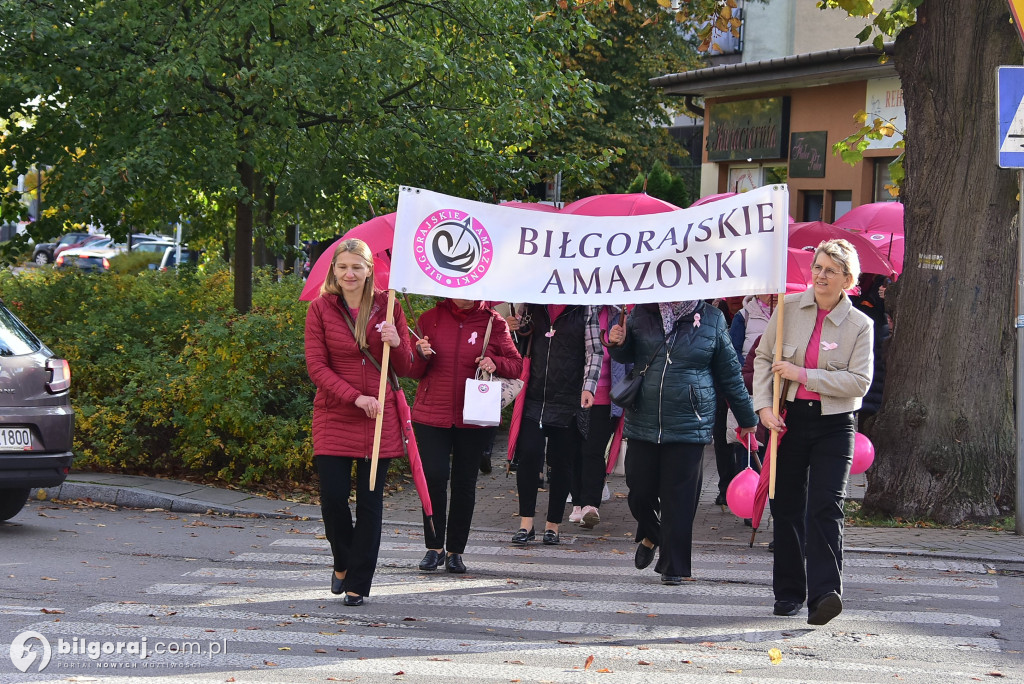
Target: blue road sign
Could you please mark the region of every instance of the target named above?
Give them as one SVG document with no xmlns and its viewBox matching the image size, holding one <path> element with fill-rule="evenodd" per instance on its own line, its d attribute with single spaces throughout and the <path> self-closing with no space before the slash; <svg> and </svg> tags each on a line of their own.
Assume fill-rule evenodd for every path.
<svg viewBox="0 0 1024 684">
<path fill-rule="evenodd" d="M 999 137 L 998 144 L 998 158 L 1000 168 L 1024 168 L 1024 66 L 999 66 L 998 71 L 997 104 Z"/>
</svg>

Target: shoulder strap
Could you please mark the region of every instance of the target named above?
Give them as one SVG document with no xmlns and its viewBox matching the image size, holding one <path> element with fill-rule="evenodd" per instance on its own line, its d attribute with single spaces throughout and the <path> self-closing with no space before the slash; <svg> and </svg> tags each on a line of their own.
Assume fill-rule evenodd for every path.
<svg viewBox="0 0 1024 684">
<path fill-rule="evenodd" d="M 355 337 L 355 325 L 346 303 L 339 298 L 338 305 L 343 317 L 354 337 Z M 398 380 L 393 368 L 389 368 L 388 381 L 394 391 L 400 391 Z M 367 348 L 360 349 L 366 357 L 379 372 L 382 370 L 381 364 L 372 355 Z"/>
<path fill-rule="evenodd" d="M 486 350 L 488 346 L 493 324 L 493 313 L 492 315 L 488 309 L 489 313 L 488 322 L 486 328 L 485 334 L 483 340 L 481 351 L 481 356 L 486 355 Z"/>
</svg>

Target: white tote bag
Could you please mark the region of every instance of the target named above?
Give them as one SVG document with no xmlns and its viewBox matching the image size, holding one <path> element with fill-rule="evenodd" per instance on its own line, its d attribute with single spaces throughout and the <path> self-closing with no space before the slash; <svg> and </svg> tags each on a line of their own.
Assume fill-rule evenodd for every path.
<svg viewBox="0 0 1024 684">
<path fill-rule="evenodd" d="M 498 426 L 501 419 L 502 386 L 500 381 L 481 379 L 479 368 L 476 376 L 465 380 L 465 395 L 463 411 L 463 423 L 482 426 Z"/>
</svg>

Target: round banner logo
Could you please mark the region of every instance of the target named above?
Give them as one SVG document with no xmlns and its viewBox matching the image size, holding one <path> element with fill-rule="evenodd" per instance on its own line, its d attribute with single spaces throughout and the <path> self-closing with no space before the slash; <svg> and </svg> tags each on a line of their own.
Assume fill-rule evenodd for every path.
<svg viewBox="0 0 1024 684">
<path fill-rule="evenodd" d="M 478 392 L 482 394 L 486 394 L 489 390 L 490 389 L 489 385 L 485 383 L 482 383 L 478 385 Z"/>
<path fill-rule="evenodd" d="M 489 234 L 479 221 L 466 212 L 452 209 L 443 209 L 430 214 L 417 228 L 414 240 L 414 250 L 416 262 L 424 273 L 433 280 L 448 287 L 462 287 L 476 283 L 485 275 L 490 266 L 492 258 L 492 244 Z"/>
</svg>

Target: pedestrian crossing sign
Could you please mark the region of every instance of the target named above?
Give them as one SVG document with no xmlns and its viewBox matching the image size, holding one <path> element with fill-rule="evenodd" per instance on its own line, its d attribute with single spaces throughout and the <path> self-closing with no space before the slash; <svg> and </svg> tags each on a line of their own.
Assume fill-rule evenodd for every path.
<svg viewBox="0 0 1024 684">
<path fill-rule="evenodd" d="M 1024 66 L 999 66 L 998 71 L 997 105 L 999 137 L 998 144 L 998 159 L 1000 168 L 1024 168 Z"/>
</svg>

